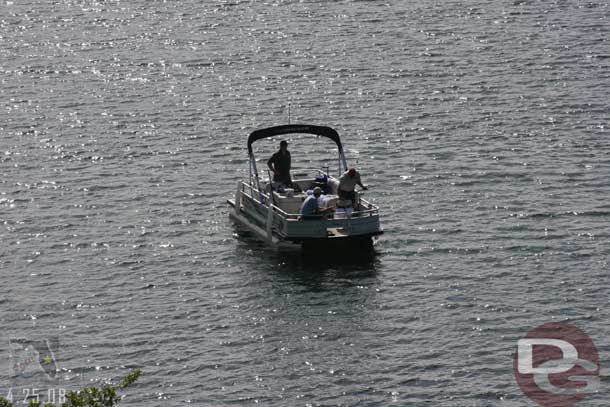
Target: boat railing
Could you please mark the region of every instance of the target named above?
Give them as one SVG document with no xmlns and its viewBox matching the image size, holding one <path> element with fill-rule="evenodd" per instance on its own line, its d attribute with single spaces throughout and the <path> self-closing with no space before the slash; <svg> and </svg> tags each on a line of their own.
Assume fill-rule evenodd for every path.
<svg viewBox="0 0 610 407">
<path fill-rule="evenodd" d="M 291 171 L 291 176 L 293 181 L 302 181 L 308 179 L 313 179 L 319 176 L 327 176 L 332 178 L 338 181 L 338 178 L 331 175 L 327 172 L 321 169 L 313 168 L 299 168 Z M 270 181 L 269 177 L 265 177 L 261 179 L 262 182 L 269 183 Z"/>
<path fill-rule="evenodd" d="M 268 194 L 259 190 L 254 186 L 242 181 L 241 184 L 241 193 L 247 197 L 257 205 L 270 208 L 286 219 L 298 219 L 300 215 L 298 214 L 289 214 L 279 207 L 272 203 L 270 203 L 271 198 Z M 260 197 L 262 197 L 265 202 L 261 201 Z"/>
<path fill-rule="evenodd" d="M 255 185 L 249 184 L 241 180 L 240 184 L 241 194 L 247 197 L 258 206 L 267 207 L 271 208 L 277 214 L 287 220 L 300 220 L 301 215 L 298 213 L 288 213 L 272 202 L 273 198 L 268 193 L 258 190 Z M 379 208 L 377 206 L 362 198 L 359 198 L 361 205 L 368 209 L 357 211 L 353 211 L 349 216 L 349 218 L 353 218 L 378 215 Z M 321 219 L 324 216 L 320 216 Z"/>
<path fill-rule="evenodd" d="M 293 178 L 307 177 L 313 175 L 325 175 L 330 176 L 327 171 L 324 171 L 320 169 L 314 168 L 296 168 L 298 169 L 293 169 L 291 172 Z M 335 178 L 337 177 L 332 177 Z"/>
</svg>

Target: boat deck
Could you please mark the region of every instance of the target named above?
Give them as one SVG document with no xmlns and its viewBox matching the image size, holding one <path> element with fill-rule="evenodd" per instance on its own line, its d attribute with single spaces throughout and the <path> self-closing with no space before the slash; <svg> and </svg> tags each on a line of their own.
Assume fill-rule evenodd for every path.
<svg viewBox="0 0 610 407">
<path fill-rule="evenodd" d="M 301 203 L 307 194 L 284 196 L 273 190 L 273 194 L 263 193 L 252 185 L 244 182 L 240 182 L 236 193 L 236 197 L 227 201 L 233 209 L 231 216 L 234 220 L 256 233 L 260 237 L 271 242 L 286 241 L 297 243 L 314 240 L 318 241 L 347 240 L 369 238 L 382 234 L 379 224 L 378 208 L 361 198 L 358 206 L 360 210 L 349 213 L 336 213 L 329 216 L 320 215 L 319 219 L 311 219 L 303 220 L 298 213 Z M 329 194 L 328 199 L 330 205 L 336 205 L 337 195 Z M 285 208 L 289 207 L 296 213 L 288 213 L 281 206 Z"/>
</svg>

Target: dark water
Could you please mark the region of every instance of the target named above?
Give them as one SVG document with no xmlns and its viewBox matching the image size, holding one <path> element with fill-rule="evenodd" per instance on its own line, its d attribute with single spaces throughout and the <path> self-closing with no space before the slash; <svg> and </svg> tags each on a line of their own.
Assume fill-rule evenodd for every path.
<svg viewBox="0 0 610 407">
<path fill-rule="evenodd" d="M 610 6 L 606 1 L 211 1 L 74 1 L 32 2 L 16 0 L 0 4 L 0 270 L 3 286 L 0 302 L 2 331 L 0 391 L 55 387 L 77 388 L 83 384 L 118 377 L 139 366 L 146 372 L 125 401 L 125 405 L 276 406 L 531 406 L 513 379 L 512 356 L 518 339 L 543 322 L 568 321 L 586 331 L 597 344 L 604 364 L 610 351 L 608 283 L 609 230 Z M 371 190 L 368 197 L 381 206 L 386 233 L 373 256 L 349 259 L 274 250 L 237 233 L 228 220 L 225 202 L 246 170 L 245 136 L 254 129 L 287 122 L 287 104 L 292 103 L 292 120 L 334 126 L 344 138 L 349 162 L 358 166 Z M 8 377 L 11 338 L 59 338 L 56 360 L 61 371 L 58 385 L 36 370 Z M 296 165 L 314 165 L 323 143 L 299 141 L 290 144 Z M 607 404 L 607 387 L 578 405 L 601 406 Z M 259 157 L 264 160 L 274 145 L 262 142 Z"/>
</svg>

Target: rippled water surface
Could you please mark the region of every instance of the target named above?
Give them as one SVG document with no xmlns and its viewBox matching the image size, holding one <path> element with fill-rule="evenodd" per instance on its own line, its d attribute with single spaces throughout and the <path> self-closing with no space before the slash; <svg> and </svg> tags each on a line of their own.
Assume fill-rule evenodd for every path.
<svg viewBox="0 0 610 407">
<path fill-rule="evenodd" d="M 0 271 L 4 288 L 1 297 L 0 394 L 39 386 L 76 388 L 85 383 L 114 379 L 139 366 L 145 372 L 124 405 L 277 406 L 532 406 L 513 379 L 512 358 L 517 339 L 545 321 L 569 321 L 587 332 L 597 344 L 604 362 L 610 363 L 608 288 L 609 227 L 610 5 L 604 1 L 212 1 L 10 1 L 0 4 Z M 370 187 L 369 198 L 381 206 L 385 232 L 372 257 L 341 258 L 276 250 L 238 233 L 229 222 L 226 201 L 247 169 L 245 138 L 254 129 L 287 122 L 290 102 L 292 121 L 331 125 L 343 136 L 349 162 L 359 167 Z M 60 338 L 56 358 L 62 374 L 53 384 L 39 371 L 8 377 L 10 338 Z M 318 166 L 324 140 L 297 140 L 290 144 L 295 166 Z M 607 387 L 578 405 L 599 407 L 607 403 Z M 274 140 L 257 146 L 261 166 L 276 144 Z"/>
</svg>

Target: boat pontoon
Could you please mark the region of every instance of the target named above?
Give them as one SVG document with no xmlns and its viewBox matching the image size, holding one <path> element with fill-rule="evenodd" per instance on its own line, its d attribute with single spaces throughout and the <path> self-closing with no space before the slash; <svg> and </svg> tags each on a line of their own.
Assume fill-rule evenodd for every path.
<svg viewBox="0 0 610 407">
<path fill-rule="evenodd" d="M 356 204 L 338 198 L 337 192 L 339 176 L 348 169 L 343 147 L 337 132 L 330 127 L 309 125 L 283 125 L 257 130 L 249 135 L 247 143 L 250 167 L 248 180 L 238 181 L 235 199 L 229 199 L 230 216 L 235 222 L 249 230 L 262 239 L 271 244 L 331 244 L 338 243 L 350 246 L 363 243 L 370 244 L 374 238 L 383 233 L 380 227 L 378 207 L 364 199 L 356 191 Z M 337 143 L 339 158 L 339 174 L 336 178 L 321 169 L 296 171 L 292 174 L 292 188 L 285 188 L 268 179 L 260 179 L 252 147 L 255 141 L 270 137 L 296 133 L 326 137 Z M 299 214 L 302 203 L 315 186 L 321 186 L 326 192 L 319 199 L 320 206 L 335 208 L 329 214 L 305 220 Z"/>
</svg>

